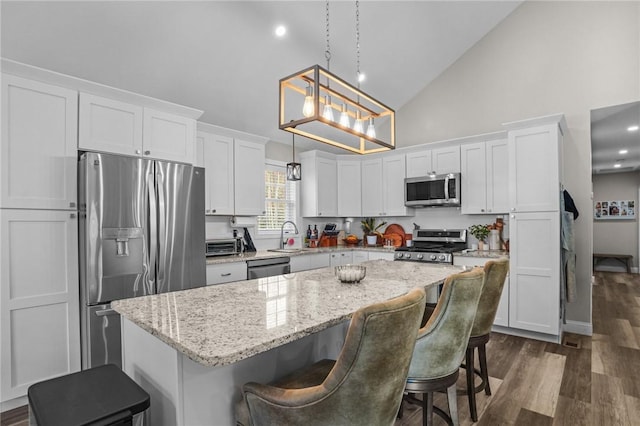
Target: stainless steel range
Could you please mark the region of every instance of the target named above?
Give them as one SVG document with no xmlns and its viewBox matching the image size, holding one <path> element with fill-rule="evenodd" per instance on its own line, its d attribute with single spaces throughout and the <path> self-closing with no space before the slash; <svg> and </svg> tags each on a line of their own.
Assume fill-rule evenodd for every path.
<svg viewBox="0 0 640 426">
<path fill-rule="evenodd" d="M 400 247 L 396 249 L 394 259 L 397 261 L 411 261 L 429 263 L 453 264 L 453 253 L 459 251 L 466 249 L 466 229 L 413 229 L 413 247 Z"/>
</svg>

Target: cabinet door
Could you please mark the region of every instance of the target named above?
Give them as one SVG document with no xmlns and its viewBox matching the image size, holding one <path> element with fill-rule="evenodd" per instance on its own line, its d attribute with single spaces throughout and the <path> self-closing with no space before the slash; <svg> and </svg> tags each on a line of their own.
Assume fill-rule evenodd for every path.
<svg viewBox="0 0 640 426">
<path fill-rule="evenodd" d="M 235 198 L 234 202 L 235 206 L 235 214 L 241 216 L 257 216 L 265 214 L 265 148 L 263 144 L 251 142 L 235 139 L 234 152 L 234 168 Z"/>
<path fill-rule="evenodd" d="M 334 160 L 323 158 L 316 158 L 318 179 L 316 180 L 317 186 L 317 204 L 318 216 L 331 217 L 335 217 L 338 215 L 337 210 L 337 168 L 336 161 Z"/>
<path fill-rule="evenodd" d="M 365 251 L 353 251 L 352 253 L 353 259 L 353 263 L 356 264 L 364 262 L 369 260 L 369 253 Z"/>
<path fill-rule="evenodd" d="M 507 327 L 509 326 L 509 274 L 507 274 L 504 285 L 503 289 L 494 320 L 494 325 L 502 326 Z"/>
<path fill-rule="evenodd" d="M 421 177 L 427 175 L 433 171 L 432 164 L 432 150 L 426 149 L 420 152 L 406 153 L 406 177 Z"/>
<path fill-rule="evenodd" d="M 485 154 L 485 142 L 477 142 L 460 146 L 461 160 L 461 191 L 462 195 L 461 206 L 461 210 L 462 214 L 481 214 L 487 212 L 486 199 L 487 201 L 487 180 L 486 182 L 487 168 Z"/>
<path fill-rule="evenodd" d="M 0 213 L 0 246 L 2 251 L 0 281 L 0 330 L 1 350 L 0 354 L 1 392 L 3 401 L 26 395 L 28 386 L 40 381 L 80 370 L 79 284 L 78 279 L 77 224 L 76 213 L 66 211 L 2 209 Z"/>
<path fill-rule="evenodd" d="M 313 253 L 315 254 L 307 255 L 309 258 L 309 269 L 315 269 L 329 267 L 330 263 L 329 253 Z"/>
<path fill-rule="evenodd" d="M 199 132 L 203 139 L 203 145 L 206 181 L 205 190 L 206 197 L 205 202 L 205 213 L 209 215 L 234 215 L 234 140 L 230 137 L 208 134 Z M 264 182 L 264 174 L 261 181 Z"/>
<path fill-rule="evenodd" d="M 541 212 L 539 213 L 516 213 L 510 215 L 510 281 L 509 326 L 522 329 L 555 335 L 559 334 L 560 310 L 560 220 L 558 212 Z"/>
<path fill-rule="evenodd" d="M 78 145 L 80 149 L 135 156 L 142 155 L 143 127 L 143 108 L 138 106 L 80 92 L 79 105 L 79 136 Z"/>
<path fill-rule="evenodd" d="M 406 173 L 405 159 L 405 155 L 396 155 L 394 156 L 387 156 L 383 157 L 383 179 L 382 184 L 383 190 L 382 194 L 383 200 L 383 216 L 406 216 L 409 210 L 404 204 L 404 181 Z"/>
<path fill-rule="evenodd" d="M 330 266 L 332 267 L 349 264 L 353 263 L 353 259 L 352 252 L 332 252 L 330 255 Z"/>
<path fill-rule="evenodd" d="M 243 281 L 247 279 L 247 266 L 246 262 L 229 262 L 231 263 L 211 264 L 206 266 L 206 285 L 213 285 L 236 281 Z"/>
<path fill-rule="evenodd" d="M 559 210 L 560 185 L 559 166 L 560 132 L 557 124 L 554 124 L 510 131 L 508 135 L 508 144 L 509 164 L 508 168 L 509 180 L 509 202 L 511 211 L 518 212 L 555 211 Z"/>
<path fill-rule="evenodd" d="M 194 154 L 195 120 L 155 110 L 148 108 L 144 108 L 143 156 L 150 158 L 192 164 L 194 161 Z"/>
<path fill-rule="evenodd" d="M 362 161 L 362 215 L 366 217 L 375 216 L 383 216 L 383 189 L 382 158 L 373 159 Z"/>
<path fill-rule="evenodd" d="M 362 193 L 361 176 L 361 163 L 359 159 L 356 161 L 337 161 L 337 194 L 338 198 L 337 205 L 337 216 L 342 217 L 360 217 L 362 214 L 361 191 Z"/>
<path fill-rule="evenodd" d="M 460 162 L 460 148 L 457 144 L 457 146 L 438 148 L 432 150 L 432 163 L 433 171 L 438 174 L 449 173 L 459 173 L 461 165 Z"/>
<path fill-rule="evenodd" d="M 369 260 L 376 260 L 381 259 L 391 261 L 395 260 L 394 259 L 394 252 L 392 251 L 384 251 L 386 252 L 378 251 L 369 251 L 368 254 Z"/>
<path fill-rule="evenodd" d="M 489 213 L 507 213 L 509 209 L 509 199 L 508 146 L 507 139 L 488 141 L 486 144 L 486 189 L 487 209 Z"/>
<path fill-rule="evenodd" d="M 2 87 L 2 138 L 0 156 L 1 208 L 76 209 L 77 195 L 77 92 L 24 79 L 9 75 L 3 74 Z"/>
</svg>

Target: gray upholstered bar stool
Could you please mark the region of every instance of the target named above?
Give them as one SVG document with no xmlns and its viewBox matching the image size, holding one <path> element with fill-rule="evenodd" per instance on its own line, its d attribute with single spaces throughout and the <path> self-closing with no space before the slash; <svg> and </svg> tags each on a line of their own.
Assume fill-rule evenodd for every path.
<svg viewBox="0 0 640 426">
<path fill-rule="evenodd" d="M 470 271 L 449 276 L 445 281 L 442 292 L 435 309 L 425 325 L 419 330 L 405 388 L 408 395 L 404 398 L 409 402 L 419 404 L 423 406 L 423 425 L 433 424 L 433 412 L 437 413 L 449 424 L 458 425 L 456 391 L 455 385 L 459 374 L 460 365 L 463 360 L 481 293 L 484 279 L 483 268 L 476 268 Z M 447 390 L 450 416 L 439 408 L 433 406 L 433 393 Z M 416 398 L 411 394 L 422 394 L 422 402 Z"/>
<path fill-rule="evenodd" d="M 250 425 L 393 425 L 401 401 L 409 365 L 425 304 L 425 289 L 414 289 L 406 295 L 360 309 L 353 314 L 343 347 L 337 360 L 324 360 L 289 375 L 269 385 L 248 383 L 243 386 L 244 400 L 236 405 L 237 425 Z"/>
<path fill-rule="evenodd" d="M 475 423 L 478 419 L 475 394 L 484 390 L 486 395 L 491 395 L 486 358 L 486 344 L 490 339 L 490 333 L 497 311 L 509 267 L 509 260 L 506 258 L 487 262 L 484 264 L 485 280 L 476 315 L 471 332 L 466 352 L 466 358 L 463 367 L 466 371 L 466 379 L 467 385 L 466 392 L 468 396 L 471 418 Z M 480 370 L 474 369 L 474 359 L 476 347 L 478 351 Z M 476 387 L 474 374 L 478 374 L 482 378 L 482 383 Z"/>
</svg>

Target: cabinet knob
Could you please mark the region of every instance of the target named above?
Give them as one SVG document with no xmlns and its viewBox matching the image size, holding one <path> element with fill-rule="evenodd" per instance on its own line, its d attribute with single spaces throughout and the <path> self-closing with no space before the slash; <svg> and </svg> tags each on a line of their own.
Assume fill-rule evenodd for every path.
<svg viewBox="0 0 640 426">
<path fill-rule="evenodd" d="M 263 216 L 265 213 L 266 215 L 266 211 L 262 211 Z"/>
<path fill-rule="evenodd" d="M 141 150 L 137 149 L 136 151 L 135 149 L 135 154 L 140 155 L 141 154 Z"/>
<path fill-rule="evenodd" d="M 480 209 L 481 212 L 484 212 L 486 210 L 484 209 Z"/>
<path fill-rule="evenodd" d="M 229 276 L 232 274 L 230 273 L 221 273 L 223 274 L 219 274 L 224 277 Z"/>
<path fill-rule="evenodd" d="M 144 151 L 144 155 L 150 155 L 150 151 L 149 150 L 145 150 L 147 151 Z"/>
<path fill-rule="evenodd" d="M 210 213 L 212 211 L 210 209 L 206 209 L 206 213 Z"/>
<path fill-rule="evenodd" d="M 321 216 L 323 214 L 320 212 L 319 211 L 318 216 Z"/>
<path fill-rule="evenodd" d="M 511 209 L 512 212 L 515 212 L 516 210 L 515 206 L 514 208 L 513 206 Z"/>
<path fill-rule="evenodd" d="M 76 218 L 76 214 L 74 213 L 72 213 L 68 216 L 72 219 L 75 219 Z"/>
<path fill-rule="evenodd" d="M 212 213 L 216 213 L 217 210 L 216 209 L 212 209 L 211 211 Z"/>
<path fill-rule="evenodd" d="M 69 205 L 70 208 L 74 208 L 76 207 L 76 203 L 74 202 L 70 202 Z"/>
<path fill-rule="evenodd" d="M 515 216 L 516 215 L 512 214 L 509 216 L 513 219 L 515 219 Z"/>
</svg>

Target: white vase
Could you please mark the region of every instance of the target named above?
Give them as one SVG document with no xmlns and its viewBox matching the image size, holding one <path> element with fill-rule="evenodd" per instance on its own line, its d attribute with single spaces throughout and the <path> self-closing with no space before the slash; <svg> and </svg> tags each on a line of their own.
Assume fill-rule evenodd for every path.
<svg viewBox="0 0 640 426">
<path fill-rule="evenodd" d="M 377 235 L 367 235 L 366 237 L 368 246 L 375 246 L 377 241 Z"/>
</svg>

